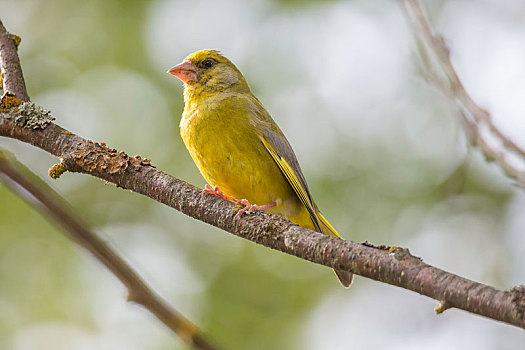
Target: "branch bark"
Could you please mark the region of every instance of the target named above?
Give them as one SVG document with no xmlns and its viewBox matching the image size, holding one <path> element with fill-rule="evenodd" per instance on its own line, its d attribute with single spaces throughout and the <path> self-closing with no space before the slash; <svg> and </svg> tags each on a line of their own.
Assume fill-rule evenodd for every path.
<svg viewBox="0 0 525 350">
<path fill-rule="evenodd" d="M 0 112 L 0 136 L 11 137 L 33 145 L 58 157 L 62 161 L 50 169 L 50 175 L 57 177 L 66 171 L 90 174 L 123 188 L 139 193 L 182 212 L 187 215 L 254 242 L 306 260 L 340 270 L 346 270 L 362 276 L 411 290 L 439 301 L 441 306 L 436 311 L 442 311 L 449 308 L 458 308 L 519 327 L 525 328 L 525 286 L 517 287 L 509 291 L 504 291 L 469 280 L 426 264 L 420 259 L 411 255 L 407 248 L 375 247 L 369 244 L 357 244 L 302 228 L 280 217 L 264 214 L 247 216 L 237 222 L 233 222 L 233 203 L 209 195 L 201 202 L 201 190 L 187 183 L 162 172 L 151 165 L 150 161 L 139 156 L 131 157 L 124 153 L 109 148 L 103 143 L 99 144 L 84 139 L 51 122 L 48 115 L 27 102 L 21 106 Z M 23 120 L 28 120 L 40 127 L 33 128 L 25 123 L 15 123 L 20 116 L 20 110 L 26 111 Z"/>
<path fill-rule="evenodd" d="M 19 59 L 16 48 L 18 44 L 16 41 L 17 38 L 8 32 L 0 20 L 0 49 L 1 55 L 0 66 L 1 78 L 4 92 L 4 96 L 11 94 L 15 96 L 22 101 L 29 101 L 29 97 L 26 88 Z"/>
<path fill-rule="evenodd" d="M 429 265 L 402 248 L 391 249 L 354 243 L 325 235 L 300 227 L 280 217 L 266 214 L 250 215 L 234 223 L 234 204 L 219 198 L 207 195 L 201 202 L 201 189 L 160 171 L 139 156 L 131 157 L 126 154 L 82 138 L 51 122 L 43 129 L 34 130 L 14 124 L 11 114 L 0 113 L 0 135 L 14 138 L 29 143 L 62 159 L 60 165 L 53 167 L 52 172 L 62 173 L 66 171 L 90 174 L 123 188 L 139 193 L 169 206 L 199 220 L 251 241 L 315 263 L 342 270 L 350 271 L 359 275 L 414 291 L 437 300 L 449 308 L 458 308 L 520 327 L 525 329 L 525 287 L 517 287 L 510 291 L 502 291 L 458 276 Z"/>
</svg>

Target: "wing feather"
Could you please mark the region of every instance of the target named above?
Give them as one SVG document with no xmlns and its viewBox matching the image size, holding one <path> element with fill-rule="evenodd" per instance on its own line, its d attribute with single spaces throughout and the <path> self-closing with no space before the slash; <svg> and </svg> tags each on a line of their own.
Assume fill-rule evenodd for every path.
<svg viewBox="0 0 525 350">
<path fill-rule="evenodd" d="M 284 157 L 280 156 L 274 148 L 263 136 L 259 135 L 261 141 L 287 180 L 303 205 L 305 206 L 309 213 L 313 223 L 317 231 L 322 232 L 320 224 L 308 190 L 303 186 L 301 180 L 287 160 Z"/>
</svg>

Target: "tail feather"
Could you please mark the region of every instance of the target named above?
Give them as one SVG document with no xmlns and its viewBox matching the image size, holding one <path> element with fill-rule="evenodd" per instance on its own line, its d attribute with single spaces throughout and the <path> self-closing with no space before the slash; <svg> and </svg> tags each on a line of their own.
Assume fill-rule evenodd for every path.
<svg viewBox="0 0 525 350">
<path fill-rule="evenodd" d="M 320 223 L 321 231 L 324 234 L 336 237 L 341 238 L 341 237 L 333 227 L 319 211 L 316 211 L 316 214 Z M 334 271 L 342 285 L 348 288 L 351 284 L 353 280 L 353 273 L 347 271 L 339 270 L 334 269 Z"/>
<path fill-rule="evenodd" d="M 353 273 L 346 271 L 333 269 L 340 282 L 343 286 L 347 288 L 350 287 L 353 281 Z"/>
</svg>

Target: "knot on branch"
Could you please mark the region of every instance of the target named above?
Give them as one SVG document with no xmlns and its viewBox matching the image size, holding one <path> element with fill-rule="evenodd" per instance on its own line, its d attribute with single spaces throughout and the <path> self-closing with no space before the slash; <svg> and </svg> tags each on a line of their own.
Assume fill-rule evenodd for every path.
<svg viewBox="0 0 525 350">
<path fill-rule="evenodd" d="M 397 246 L 393 246 L 389 251 L 394 254 L 394 257 L 399 261 L 407 260 L 408 259 L 413 260 L 417 260 L 421 261 L 423 260 L 419 257 L 415 256 L 411 254 L 408 248 L 399 247 Z"/>
<path fill-rule="evenodd" d="M 63 173 L 67 171 L 66 167 L 61 163 L 59 163 L 54 165 L 49 169 L 48 174 L 49 176 L 54 179 L 58 179 Z"/>
<path fill-rule="evenodd" d="M 434 312 L 439 315 L 440 314 L 447 310 L 447 309 L 451 308 L 451 305 L 446 301 L 441 301 L 439 305 L 435 307 Z"/>
<path fill-rule="evenodd" d="M 517 315 L 522 320 L 525 316 L 525 285 L 519 285 L 521 286 L 513 287 L 510 291 L 512 295 L 512 301 L 516 309 Z"/>
<path fill-rule="evenodd" d="M 360 243 L 364 246 L 382 250 L 386 250 L 390 252 L 395 251 L 393 250 L 397 249 L 397 246 L 391 247 L 392 246 L 382 245 L 375 245 L 372 243 L 368 241 L 363 241 L 365 242 Z"/>
<path fill-rule="evenodd" d="M 396 259 L 396 260 L 400 261 L 408 259 L 415 259 L 421 261 L 423 260 L 419 257 L 415 256 L 411 254 L 408 248 L 406 248 L 398 246 L 376 245 L 373 244 L 367 241 L 361 243 L 362 245 L 373 248 L 386 251 L 393 254 Z"/>
<path fill-rule="evenodd" d="M 90 140 L 86 143 L 81 143 L 70 153 L 64 156 L 62 162 L 54 166 L 50 169 L 50 176 L 57 175 L 59 176 L 66 171 L 81 172 L 92 174 L 100 174 L 104 173 L 112 175 L 122 173 L 127 170 L 130 165 L 136 171 L 140 171 L 142 166 L 151 166 L 151 159 L 143 158 L 139 155 L 131 157 L 122 151 L 118 152 L 116 149 L 107 147 L 106 143 L 98 143 Z"/>
<path fill-rule="evenodd" d="M 15 44 L 15 47 L 18 48 L 21 42 L 21 37 L 15 34 L 11 33 L 9 33 L 10 37 L 11 37 Z"/>
</svg>

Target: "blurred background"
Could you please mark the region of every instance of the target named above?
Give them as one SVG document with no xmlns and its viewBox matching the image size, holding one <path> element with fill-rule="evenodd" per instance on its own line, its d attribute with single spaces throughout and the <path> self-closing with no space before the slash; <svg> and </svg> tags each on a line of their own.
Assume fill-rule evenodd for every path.
<svg viewBox="0 0 525 350">
<path fill-rule="evenodd" d="M 406 247 L 432 265 L 503 290 L 525 282 L 525 196 L 495 164 L 487 162 L 478 149 L 469 147 L 455 106 L 422 79 L 412 34 L 397 3 L 390 1 L 168 0 L 146 1 L 96 0 L 0 0 L 0 17 L 8 30 L 21 36 L 20 56 L 31 100 L 51 110 L 58 124 L 86 138 L 107 142 L 109 146 L 148 158 L 160 169 L 202 188 L 204 182 L 179 138 L 178 125 L 183 107 L 181 82 L 164 73 L 191 52 L 206 48 L 219 49 L 240 67 L 254 91 L 277 121 L 294 147 L 313 194 L 324 214 L 346 239 Z M 344 290 L 330 270 L 253 244 L 192 219 L 147 198 L 117 188 L 93 177 L 69 173 L 52 182 L 46 171 L 57 159 L 42 151 L 13 140 L 0 138 L 0 146 L 10 150 L 69 201 L 76 212 L 117 249 L 158 293 L 197 324 L 224 349 L 516 349 L 525 342 L 525 333 L 519 329 L 452 309 L 437 317 L 433 310 L 437 302 L 402 289 L 357 277 L 351 290 Z M 126 302 L 125 287 L 86 252 L 66 238 L 59 229 L 0 184 L 0 349 L 184 349 L 183 344 L 147 311 Z M 513 0 L 451 1 L 425 3 L 432 25 L 443 34 L 451 48 L 453 61 L 466 87 L 476 101 L 491 112 L 498 127 L 525 148 L 525 3 Z"/>
</svg>

